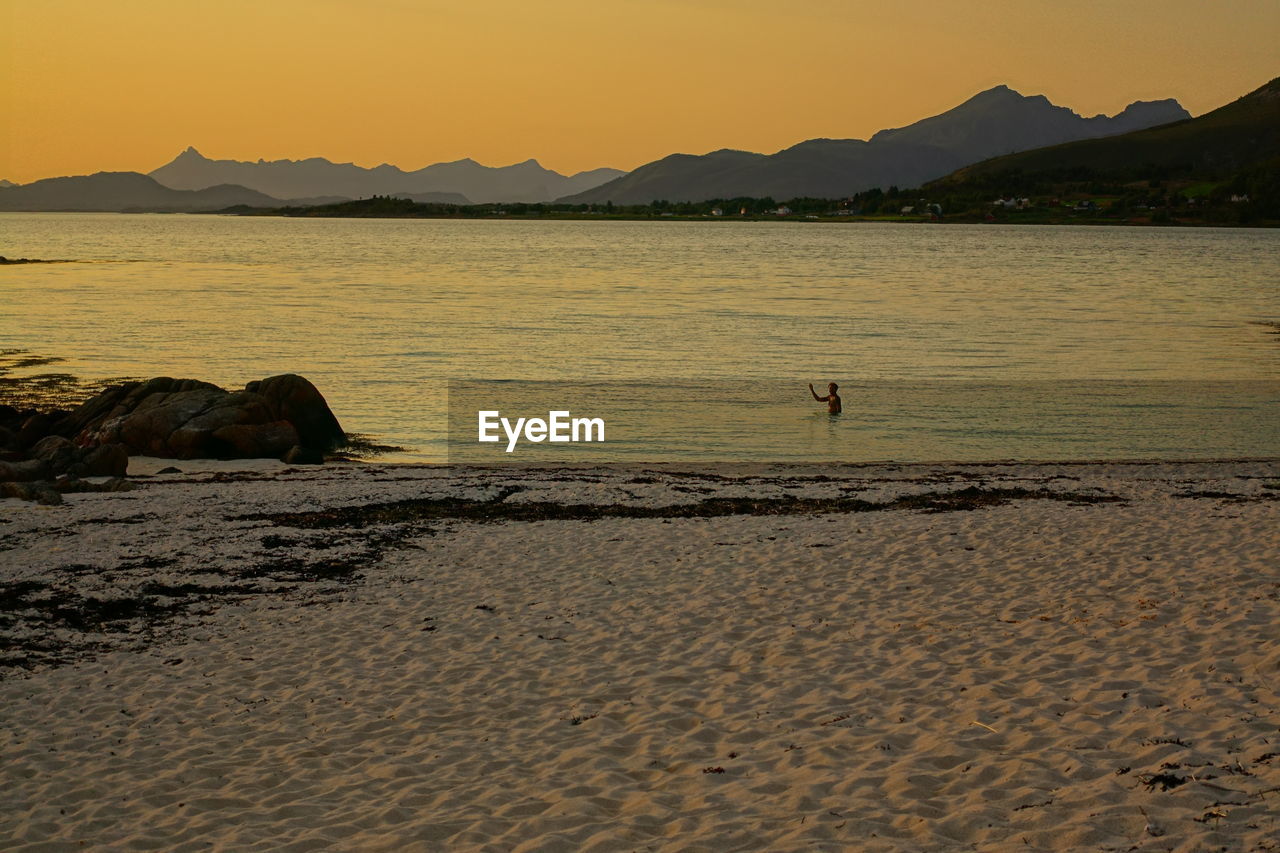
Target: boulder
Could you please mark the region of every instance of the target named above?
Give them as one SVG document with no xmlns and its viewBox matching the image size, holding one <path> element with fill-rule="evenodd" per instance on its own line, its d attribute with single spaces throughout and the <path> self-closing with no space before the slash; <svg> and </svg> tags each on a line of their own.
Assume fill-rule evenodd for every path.
<svg viewBox="0 0 1280 853">
<path fill-rule="evenodd" d="M 0 482 L 19 482 L 24 483 L 48 479 L 50 473 L 49 465 L 42 459 L 28 459 L 23 461 L 5 462 L 0 462 Z"/>
<path fill-rule="evenodd" d="M 48 482 L 42 481 L 40 482 L 0 482 L 0 498 L 13 497 L 24 500 L 33 501 L 43 505 L 57 505 L 63 503 L 61 494 Z"/>
<path fill-rule="evenodd" d="M 164 377 L 109 388 L 64 417 L 56 425 L 57 433 L 86 448 L 119 443 L 127 453 L 170 458 L 279 458 L 297 446 L 320 452 L 345 444 L 345 434 L 317 388 L 302 376 L 287 374 L 249 383 L 243 391 L 229 392 L 205 382 Z M 90 472 L 69 466 L 58 470 L 84 476 Z M 50 442 L 50 452 L 62 452 L 63 447 Z"/>
<path fill-rule="evenodd" d="M 52 484 L 51 488 L 61 494 L 74 493 L 101 492 L 120 492 L 133 490 L 138 487 L 133 483 L 121 477 L 112 477 L 101 483 L 88 482 L 71 475 L 63 475 Z M 44 483 L 33 484 L 39 486 L 49 485 Z"/>
<path fill-rule="evenodd" d="M 155 456 L 169 456 L 178 455 L 170 445 L 170 436 L 194 418 L 213 406 L 226 393 L 219 390 L 196 389 L 187 391 L 154 393 L 141 399 L 133 411 L 108 421 L 92 437 L 92 443 L 123 443 L 136 453 Z M 188 440 L 183 446 L 194 443 Z M 203 452 L 194 455 L 209 455 Z"/>
<path fill-rule="evenodd" d="M 324 456 L 322 452 L 313 448 L 305 448 L 299 445 L 293 445 L 280 460 L 287 464 L 299 464 L 303 465 L 316 464 L 322 464 L 324 461 Z"/>
<path fill-rule="evenodd" d="M 264 398 L 278 419 L 290 421 L 297 431 L 301 446 L 324 451 L 333 449 L 346 443 L 345 433 L 323 397 L 313 384 L 303 377 L 295 374 L 282 374 L 246 384 L 245 391 L 259 394 Z"/>
<path fill-rule="evenodd" d="M 223 391 L 218 386 L 197 380 L 158 377 L 142 382 L 134 381 L 110 387 L 84 403 L 65 417 L 58 425 L 58 433 L 70 437 L 78 434 L 94 425 L 103 424 L 134 411 L 144 400 L 152 395 L 178 393 L 196 390 Z"/>
<path fill-rule="evenodd" d="M 79 459 L 79 448 L 68 439 L 58 435 L 50 435 L 41 439 L 31 446 L 30 451 L 31 456 L 45 461 L 57 469 L 59 462 L 65 461 L 64 468 L 71 463 Z"/>
<path fill-rule="evenodd" d="M 128 449 L 123 444 L 104 444 L 94 448 L 89 449 L 85 452 L 80 464 L 84 467 L 82 476 L 94 476 L 123 477 L 127 471 L 129 459 Z"/>
<path fill-rule="evenodd" d="M 213 433 L 213 438 L 232 449 L 230 455 L 240 458 L 277 458 L 298 442 L 298 433 L 289 421 L 282 420 L 264 424 L 236 424 L 220 428 Z"/>
<path fill-rule="evenodd" d="M 128 465 L 128 452 L 126 446 L 119 444 L 105 444 L 92 448 L 81 448 L 62 436 L 52 435 L 39 440 L 30 450 L 33 461 L 43 462 L 42 472 L 55 475 L 70 474 L 76 476 L 124 476 Z"/>
<path fill-rule="evenodd" d="M 19 447 L 28 448 L 50 434 L 55 424 L 60 418 L 54 413 L 39 412 L 30 416 L 22 423 L 20 428 L 17 432 L 16 442 Z"/>
</svg>

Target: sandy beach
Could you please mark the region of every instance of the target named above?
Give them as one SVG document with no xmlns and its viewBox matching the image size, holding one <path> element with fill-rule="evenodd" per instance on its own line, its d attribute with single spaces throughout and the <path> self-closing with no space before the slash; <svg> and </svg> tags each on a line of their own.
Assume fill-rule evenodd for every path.
<svg viewBox="0 0 1280 853">
<path fill-rule="evenodd" d="M 70 494 L 62 507 L 0 500 L 0 850 L 491 850 L 495 851 L 1090 850 L 1262 851 L 1280 847 L 1280 462 L 871 465 L 815 468 L 447 469 L 426 466 L 219 464 L 132 459 L 133 492 Z"/>
</svg>

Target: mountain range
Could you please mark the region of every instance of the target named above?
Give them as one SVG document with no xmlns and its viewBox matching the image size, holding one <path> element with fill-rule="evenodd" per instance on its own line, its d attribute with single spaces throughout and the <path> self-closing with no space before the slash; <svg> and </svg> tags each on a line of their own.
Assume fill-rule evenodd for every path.
<svg viewBox="0 0 1280 853">
<path fill-rule="evenodd" d="M 1190 118 L 1190 114 L 1174 99 L 1133 103 L 1115 116 L 1082 117 L 1068 108 L 1055 105 L 1042 95 L 1025 96 L 1003 85 L 979 93 L 953 109 L 902 128 L 882 130 L 868 139 L 811 139 L 770 155 L 727 149 L 703 155 L 673 154 L 587 191 L 563 197 L 560 202 L 639 204 L 655 200 L 686 201 L 742 197 L 842 197 L 875 187 L 916 186 L 970 164 L 999 155 L 1072 141 L 1114 135 Z"/>
<path fill-rule="evenodd" d="M 20 185 L 0 180 L 0 210 L 45 211 L 194 212 L 216 211 L 234 206 L 264 208 L 328 204 L 377 195 L 404 197 L 420 203 L 467 205 L 484 201 L 548 201 L 558 194 L 579 192 L 625 173 L 614 169 L 598 169 L 567 176 L 542 168 L 534 159 L 502 168 L 485 167 L 471 160 L 437 164 L 409 173 L 388 164 L 371 169 L 320 159 L 246 162 L 207 159 L 192 146 L 165 165 L 146 175 L 135 172 L 102 172 L 91 175 L 51 178 Z"/>
<path fill-rule="evenodd" d="M 1137 169 L 1148 177 L 1185 179 L 1227 175 L 1254 167 L 1280 168 L 1280 77 L 1230 103 L 1195 118 L 1107 138 L 1082 140 L 999 157 L 968 165 L 934 184 L 945 189 L 965 184 L 1021 182 L 1064 176 L 1074 178 L 1128 178 Z"/>
<path fill-rule="evenodd" d="M 257 207 L 281 205 L 279 200 L 240 186 L 215 186 L 197 190 L 176 190 L 163 186 L 150 177 L 134 172 L 102 172 L 91 175 L 44 179 L 27 184 L 0 188 L 0 211 L 49 211 L 186 212 L 219 210 L 234 205 Z"/>
<path fill-rule="evenodd" d="M 643 204 L 658 199 L 685 201 L 742 197 L 844 197 L 873 187 L 918 186 L 966 166 L 1002 155 L 1151 128 L 1191 118 L 1176 100 L 1137 101 L 1115 116 L 1084 117 L 1041 96 L 1025 96 L 1005 86 L 996 86 L 948 111 L 901 128 L 882 130 L 868 139 L 811 139 L 770 155 L 727 149 L 703 155 L 674 154 L 625 173 L 615 169 L 596 169 L 567 176 L 542 167 L 535 159 L 496 169 L 467 159 L 406 171 L 389 164 L 368 168 L 322 159 L 259 161 L 213 160 L 190 146 L 170 162 L 147 174 L 114 172 L 42 180 L 21 186 L 0 182 L 0 210 L 209 211 L 235 206 L 267 208 L 324 204 L 377 195 L 395 196 L 422 202 L 458 205 L 503 202 L 538 202 Z"/>
<path fill-rule="evenodd" d="M 625 174 L 621 170 L 602 168 L 567 176 L 545 168 L 533 159 L 505 167 L 486 167 L 470 159 L 434 164 L 409 173 L 388 163 L 369 169 L 349 163 L 334 163 L 325 159 L 258 161 L 212 160 L 190 146 L 172 161 L 148 174 L 162 185 L 175 189 L 198 190 L 222 184 L 236 184 L 280 199 L 325 196 L 353 199 L 382 194 L 445 203 L 546 202 L 562 196 L 584 191 Z"/>
</svg>

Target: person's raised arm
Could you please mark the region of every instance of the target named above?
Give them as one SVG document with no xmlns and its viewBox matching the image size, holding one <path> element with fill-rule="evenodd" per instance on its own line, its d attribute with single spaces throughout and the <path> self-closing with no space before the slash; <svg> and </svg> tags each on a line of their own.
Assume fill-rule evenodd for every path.
<svg viewBox="0 0 1280 853">
<path fill-rule="evenodd" d="M 818 396 L 811 382 L 808 387 L 815 401 L 824 402 L 828 398 Z"/>
</svg>

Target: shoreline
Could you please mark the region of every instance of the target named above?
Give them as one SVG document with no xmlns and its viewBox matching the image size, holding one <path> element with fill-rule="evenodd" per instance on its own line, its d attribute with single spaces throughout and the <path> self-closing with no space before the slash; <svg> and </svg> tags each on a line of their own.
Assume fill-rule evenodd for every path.
<svg viewBox="0 0 1280 853">
<path fill-rule="evenodd" d="M 379 215 L 329 215 L 281 213 L 269 210 L 248 211 L 219 209 L 202 211 L 116 211 L 82 210 L 0 211 L 0 214 L 33 215 L 59 214 L 154 215 L 244 217 L 265 217 L 295 219 L 504 221 L 657 222 L 687 222 L 748 223 L 771 222 L 813 224 L 955 225 L 1123 227 L 1176 229 L 1193 228 L 1263 230 L 1280 228 L 1280 221 L 1265 220 L 1247 223 L 1238 223 L 1172 220 L 1168 222 L 1113 220 L 1103 218 L 1083 219 L 1022 219 L 989 221 L 974 217 L 955 217 L 933 220 L 895 216 L 883 217 L 821 217 L 760 215 L 756 216 L 732 216 L 678 215 L 666 216 L 605 214 L 467 215 L 445 214 Z M 11 259 L 7 265 L 27 263 L 91 263 L 99 261 L 84 259 Z"/>
<path fill-rule="evenodd" d="M 589 473 L 596 471 L 630 472 L 652 470 L 676 473 L 685 470 L 754 472 L 762 469 L 811 470 L 816 472 L 853 470 L 865 468 L 968 467 L 978 468 L 1007 467 L 1207 465 L 1222 464 L 1280 464 L 1280 455 L 1274 456 L 1220 456 L 1191 458 L 1171 457 L 988 459 L 966 461 L 957 459 L 906 461 L 894 459 L 839 462 L 809 461 L 638 461 L 599 463 L 504 462 L 498 463 L 404 461 L 375 456 L 326 459 L 325 467 L 392 467 L 446 472 L 456 470 L 462 472 L 532 472 Z M 162 457 L 132 456 L 130 460 L 129 476 L 148 476 L 160 468 L 187 466 L 194 473 L 211 473 L 222 470 L 253 471 L 267 475 L 299 468 L 275 459 L 175 459 Z"/>
<path fill-rule="evenodd" d="M 271 469 L 267 464 L 139 477 L 134 492 L 74 494 L 57 509 L 0 500 L 0 631 L 11 664 L 0 673 L 6 743 L 0 778 L 13 804 L 0 815 L 0 837 L 13 849 L 91 839 L 106 846 L 229 847 L 332 845 L 364 849 L 870 849 L 1221 847 L 1262 851 L 1275 835 L 1280 741 L 1280 574 L 1280 459 L 1206 462 L 881 464 L 661 469 L 468 468 L 370 463 Z"/>
<path fill-rule="evenodd" d="M 1101 218 L 1077 220 L 1044 219 L 986 220 L 974 217 L 957 217 L 934 220 L 903 217 L 859 217 L 753 216 L 718 217 L 701 215 L 671 216 L 593 214 L 481 215 L 416 214 L 410 215 L 343 215 L 295 214 L 274 212 L 208 211 L 210 215 L 304 219 L 388 219 L 399 220 L 428 219 L 490 221 L 555 221 L 698 222 L 741 223 L 782 222 L 811 224 L 966 225 L 1069 226 L 1115 226 L 1169 228 L 1212 228 L 1269 229 L 1280 228 L 1280 221 L 1265 220 L 1251 223 L 1235 223 L 1173 220 L 1168 222 L 1138 221 L 1120 221 Z"/>
</svg>

